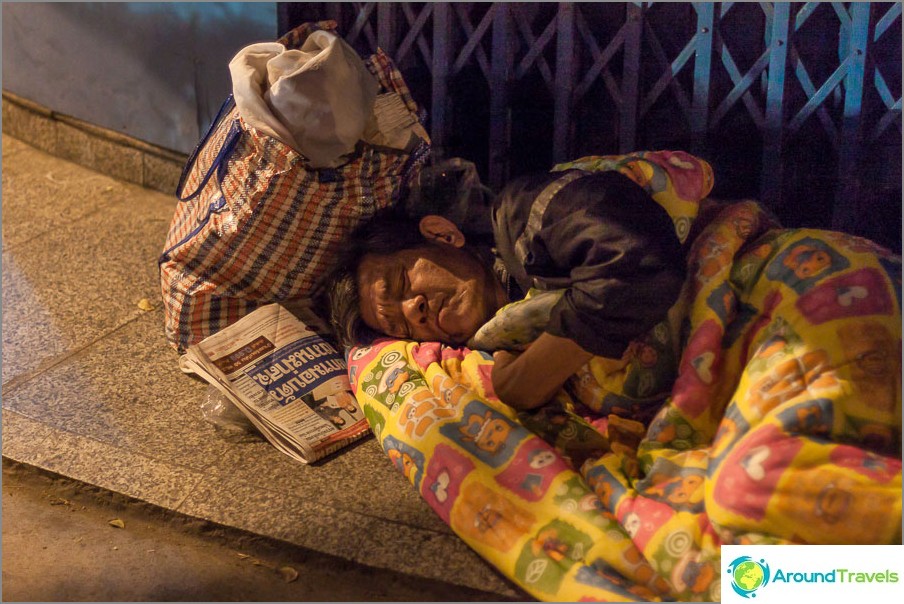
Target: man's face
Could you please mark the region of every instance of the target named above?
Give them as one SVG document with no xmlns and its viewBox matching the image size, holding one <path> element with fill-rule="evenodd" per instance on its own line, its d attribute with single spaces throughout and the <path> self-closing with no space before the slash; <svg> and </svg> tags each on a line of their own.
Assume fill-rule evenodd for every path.
<svg viewBox="0 0 904 604">
<path fill-rule="evenodd" d="M 471 254 L 463 249 L 435 243 L 426 243 L 421 247 L 383 255 L 367 254 L 361 263 L 357 273 L 362 319 L 370 328 L 390 336 L 421 341 L 440 341 L 453 344 L 465 343 L 477 330 L 501 306 L 501 288 L 487 269 Z"/>
</svg>

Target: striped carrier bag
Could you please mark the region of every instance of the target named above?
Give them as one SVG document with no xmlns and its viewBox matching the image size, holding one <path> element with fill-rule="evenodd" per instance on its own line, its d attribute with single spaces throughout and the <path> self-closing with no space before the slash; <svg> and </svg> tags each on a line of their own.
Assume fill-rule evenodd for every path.
<svg viewBox="0 0 904 604">
<path fill-rule="evenodd" d="M 429 140 L 423 140 L 405 151 L 359 142 L 347 162 L 333 168 L 312 168 L 305 157 L 281 141 L 247 125 L 230 95 L 186 164 L 177 191 L 178 203 L 159 262 L 165 317 L 165 332 L 168 342 L 181 353 L 191 346 L 263 305 L 276 302 L 291 308 L 312 307 L 345 236 L 378 210 L 395 204 L 401 193 L 416 176 L 429 154 Z M 396 93 L 419 124 L 418 109 L 398 69 L 381 49 L 363 61 L 378 83 L 378 94 Z M 288 49 L 300 48 L 309 33 L 321 29 L 334 33 L 335 22 L 323 22 L 301 25 L 278 40 Z"/>
</svg>

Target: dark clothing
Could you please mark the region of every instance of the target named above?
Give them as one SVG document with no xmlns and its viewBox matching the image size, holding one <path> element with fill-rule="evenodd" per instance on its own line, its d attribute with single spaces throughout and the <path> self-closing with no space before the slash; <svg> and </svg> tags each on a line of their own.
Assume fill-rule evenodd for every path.
<svg viewBox="0 0 904 604">
<path fill-rule="evenodd" d="M 493 224 L 498 256 L 523 293 L 532 287 L 543 290 L 566 289 L 566 293 L 553 309 L 546 332 L 573 340 L 588 352 L 608 358 L 620 358 L 630 342 L 661 322 L 677 298 L 685 277 L 685 255 L 669 214 L 639 186 L 623 175 L 612 171 L 588 173 L 575 170 L 522 177 L 509 184 L 496 199 L 493 210 Z"/>
</svg>

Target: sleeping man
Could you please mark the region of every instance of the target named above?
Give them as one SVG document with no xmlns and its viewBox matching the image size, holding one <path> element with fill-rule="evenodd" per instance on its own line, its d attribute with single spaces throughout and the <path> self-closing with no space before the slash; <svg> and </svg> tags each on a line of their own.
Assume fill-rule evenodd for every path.
<svg viewBox="0 0 904 604">
<path fill-rule="evenodd" d="M 497 310 L 531 290 L 561 292 L 551 309 L 542 333 L 520 354 L 501 351 L 494 355 L 493 385 L 499 399 L 517 409 L 535 408 L 545 402 L 594 355 L 618 360 L 624 354 L 630 342 L 663 320 L 678 296 L 685 276 L 685 251 L 670 214 L 633 180 L 617 171 L 566 170 L 518 178 L 498 195 L 493 210 L 495 256 L 468 244 L 462 232 L 450 220 L 431 214 L 417 221 L 394 214 L 378 216 L 358 230 L 350 240 L 331 291 L 332 321 L 344 344 L 359 343 L 378 334 L 421 341 L 438 341 L 455 345 L 464 345 Z M 686 154 L 671 154 L 694 167 L 702 163 Z"/>
<path fill-rule="evenodd" d="M 706 163 L 683 153 L 658 152 L 582 159 L 543 175 L 518 178 L 497 195 L 492 212 L 494 254 L 482 249 L 447 220 L 434 215 L 415 221 L 384 215 L 362 228 L 349 243 L 331 294 L 333 325 L 344 344 L 358 344 L 347 358 L 353 390 L 383 448 L 421 496 L 466 543 L 535 598 L 553 601 L 718 601 L 722 595 L 721 544 L 877 544 L 901 542 L 901 257 L 862 238 L 819 229 L 783 228 L 755 201 L 721 204 L 708 199 L 713 173 Z M 381 333 L 394 339 L 367 345 Z M 461 346 L 450 351 L 432 342 Z"/>
</svg>

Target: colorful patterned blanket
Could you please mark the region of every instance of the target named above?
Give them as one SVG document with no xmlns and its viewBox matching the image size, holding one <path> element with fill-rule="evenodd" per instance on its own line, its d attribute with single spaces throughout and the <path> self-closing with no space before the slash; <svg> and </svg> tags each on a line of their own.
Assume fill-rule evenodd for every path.
<svg viewBox="0 0 904 604">
<path fill-rule="evenodd" d="M 487 351 L 389 339 L 349 351 L 349 373 L 357 397 L 385 453 L 444 521 L 489 563 L 537 599 L 551 601 L 720 600 L 720 545 L 725 544 L 880 544 L 901 542 L 901 259 L 863 239 L 826 231 L 778 228 L 754 202 L 727 206 L 696 239 L 689 255 L 689 278 L 667 321 L 633 344 L 621 360 L 595 358 L 571 379 L 551 403 L 534 412 L 520 414 L 498 401 L 491 384 L 492 357 Z"/>
</svg>

